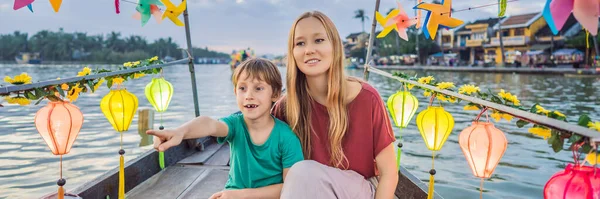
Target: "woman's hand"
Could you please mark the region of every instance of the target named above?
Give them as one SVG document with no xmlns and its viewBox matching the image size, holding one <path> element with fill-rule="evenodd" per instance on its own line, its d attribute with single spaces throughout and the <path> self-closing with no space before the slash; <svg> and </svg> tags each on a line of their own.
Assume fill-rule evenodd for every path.
<svg viewBox="0 0 600 199">
<path fill-rule="evenodd" d="M 211 199 L 242 199 L 247 194 L 244 194 L 244 190 L 243 189 L 241 190 L 226 190 L 218 192 L 214 194 L 209 198 Z"/>
</svg>

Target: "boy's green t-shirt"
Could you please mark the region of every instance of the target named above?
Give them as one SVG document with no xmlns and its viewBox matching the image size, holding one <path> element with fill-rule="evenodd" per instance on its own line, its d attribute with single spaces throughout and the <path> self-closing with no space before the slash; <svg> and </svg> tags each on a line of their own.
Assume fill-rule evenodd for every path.
<svg viewBox="0 0 600 199">
<path fill-rule="evenodd" d="M 229 178 L 226 184 L 225 189 L 232 189 L 257 188 L 274 184 L 283 183 L 283 168 L 289 168 L 295 163 L 304 159 L 300 141 L 287 124 L 273 117 L 275 121 L 273 129 L 265 143 L 261 145 L 255 145 L 251 139 L 242 114 L 234 114 L 227 117 L 219 119 L 228 125 L 229 131 L 227 136 L 217 138 L 218 143 L 222 143 L 226 141 L 230 144 L 230 165 Z"/>
</svg>

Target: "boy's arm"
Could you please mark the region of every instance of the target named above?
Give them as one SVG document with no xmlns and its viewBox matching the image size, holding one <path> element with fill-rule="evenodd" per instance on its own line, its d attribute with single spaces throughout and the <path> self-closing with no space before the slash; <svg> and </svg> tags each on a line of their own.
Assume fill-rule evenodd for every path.
<svg viewBox="0 0 600 199">
<path fill-rule="evenodd" d="M 216 120 L 207 116 L 199 116 L 175 129 L 176 133 L 180 133 L 183 135 L 183 139 L 189 139 L 200 138 L 209 136 L 222 137 L 226 137 L 228 133 L 229 128 L 224 122 Z"/>
<path fill-rule="evenodd" d="M 153 130 L 147 130 L 146 132 L 147 134 L 155 136 L 154 141 L 154 148 L 160 151 L 164 151 L 172 147 L 180 144 L 183 139 L 199 138 L 208 136 L 225 137 L 228 135 L 229 128 L 227 124 L 223 122 L 216 120 L 206 116 L 201 116 L 187 122 L 179 127 L 175 129 Z"/>
</svg>

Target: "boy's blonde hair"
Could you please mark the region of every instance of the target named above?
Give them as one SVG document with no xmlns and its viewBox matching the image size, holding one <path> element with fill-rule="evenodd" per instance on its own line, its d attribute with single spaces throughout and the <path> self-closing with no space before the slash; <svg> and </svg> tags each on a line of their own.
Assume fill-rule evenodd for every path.
<svg viewBox="0 0 600 199">
<path fill-rule="evenodd" d="M 266 83 L 272 87 L 273 93 L 273 97 L 277 97 L 281 96 L 282 88 L 282 80 L 281 75 L 279 71 L 275 65 L 270 61 L 266 59 L 260 58 L 251 58 L 241 63 L 235 70 L 234 69 L 232 80 L 234 87 L 237 86 L 241 74 L 246 73 L 248 78 L 252 79 L 256 78 L 261 81 L 265 81 Z"/>
</svg>

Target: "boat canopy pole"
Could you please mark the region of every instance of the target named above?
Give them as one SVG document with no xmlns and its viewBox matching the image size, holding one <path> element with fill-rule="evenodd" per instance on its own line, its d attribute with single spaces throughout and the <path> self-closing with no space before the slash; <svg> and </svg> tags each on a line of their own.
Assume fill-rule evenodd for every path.
<svg viewBox="0 0 600 199">
<path fill-rule="evenodd" d="M 184 17 L 185 29 L 186 34 L 187 50 L 189 60 L 188 63 L 193 93 L 193 97 L 195 114 L 196 117 L 200 116 L 198 100 L 197 88 L 196 81 L 194 63 L 193 64 L 194 59 L 191 41 L 189 24 L 188 11 L 189 6 L 186 6 L 186 8 L 183 13 Z M 182 0 L 183 3 L 188 3 L 184 0 Z"/>
<path fill-rule="evenodd" d="M 370 62 L 374 40 L 374 36 L 377 23 L 376 20 L 376 14 L 379 9 L 380 1 L 381 0 L 376 0 L 375 10 L 374 10 L 373 14 L 371 32 L 370 32 L 368 45 L 367 54 L 365 59 L 364 72 L 364 78 L 367 82 L 368 81 L 369 73 Z"/>
</svg>

